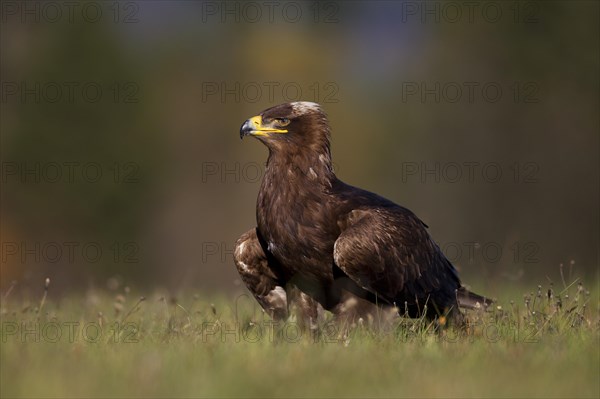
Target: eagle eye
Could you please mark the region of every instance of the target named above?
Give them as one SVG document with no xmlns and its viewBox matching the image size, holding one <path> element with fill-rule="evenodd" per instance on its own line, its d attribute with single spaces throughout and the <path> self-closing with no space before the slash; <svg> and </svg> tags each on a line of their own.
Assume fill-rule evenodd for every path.
<svg viewBox="0 0 600 399">
<path fill-rule="evenodd" d="M 287 126 L 290 122 L 291 121 L 287 118 L 277 118 L 275 119 L 278 125 L 283 126 Z"/>
</svg>

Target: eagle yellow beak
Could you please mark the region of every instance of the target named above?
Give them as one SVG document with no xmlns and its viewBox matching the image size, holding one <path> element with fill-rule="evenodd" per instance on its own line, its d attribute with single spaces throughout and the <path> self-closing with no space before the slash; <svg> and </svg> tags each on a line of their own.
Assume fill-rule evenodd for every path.
<svg viewBox="0 0 600 399">
<path fill-rule="evenodd" d="M 288 130 L 284 129 L 276 129 L 269 126 L 263 125 L 262 117 L 260 116 L 255 116 L 247 120 L 243 124 L 240 129 L 240 139 L 247 135 L 259 136 L 263 136 L 267 135 L 271 133 L 288 133 Z"/>
</svg>

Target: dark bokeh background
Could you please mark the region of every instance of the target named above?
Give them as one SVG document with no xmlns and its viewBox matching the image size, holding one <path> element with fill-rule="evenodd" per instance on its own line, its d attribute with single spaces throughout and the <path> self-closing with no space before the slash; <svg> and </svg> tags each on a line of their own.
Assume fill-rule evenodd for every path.
<svg viewBox="0 0 600 399">
<path fill-rule="evenodd" d="M 191 289 L 209 294 L 242 290 L 231 258 L 235 239 L 255 223 L 255 200 L 267 150 L 255 140 L 239 141 L 238 128 L 245 119 L 274 104 L 300 99 L 320 102 L 328 113 L 333 129 L 333 159 L 340 179 L 379 193 L 415 211 L 430 227 L 431 233 L 460 270 L 464 280 L 493 295 L 507 285 L 558 279 L 561 262 L 575 275 L 598 278 L 599 208 L 599 4 L 591 1 L 445 3 L 441 2 L 281 2 L 269 9 L 268 3 L 171 1 L 123 2 L 84 2 L 70 9 L 61 2 L 7 2 L 2 3 L 1 44 L 1 289 L 16 281 L 19 287 L 39 287 L 48 275 L 54 286 L 71 291 L 124 283 L 143 290 L 161 287 L 176 291 Z"/>
</svg>

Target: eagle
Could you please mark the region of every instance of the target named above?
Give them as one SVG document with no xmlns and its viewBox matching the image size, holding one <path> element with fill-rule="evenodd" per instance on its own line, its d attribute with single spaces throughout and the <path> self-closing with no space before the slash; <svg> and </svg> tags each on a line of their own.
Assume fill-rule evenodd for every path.
<svg viewBox="0 0 600 399">
<path fill-rule="evenodd" d="M 461 284 L 457 271 L 428 233 L 427 226 L 412 211 L 376 194 L 344 183 L 334 173 L 330 148 L 330 126 L 325 112 L 318 103 L 301 101 L 282 104 L 267 109 L 242 123 L 240 137 L 252 136 L 268 147 L 268 158 L 256 204 L 256 226 L 242 235 L 235 244 L 234 262 L 242 280 L 264 310 L 276 321 L 286 320 L 294 310 L 313 329 L 325 309 L 341 320 L 352 322 L 383 308 L 392 309 L 401 316 L 445 320 L 461 323 L 465 321 L 459 307 L 472 308 L 485 307 L 492 303 L 489 299 L 471 292 Z"/>
</svg>

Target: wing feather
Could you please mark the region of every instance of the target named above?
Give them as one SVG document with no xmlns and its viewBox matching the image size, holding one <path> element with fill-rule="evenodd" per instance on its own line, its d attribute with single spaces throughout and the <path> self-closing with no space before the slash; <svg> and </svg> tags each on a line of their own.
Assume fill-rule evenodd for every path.
<svg viewBox="0 0 600 399">
<path fill-rule="evenodd" d="M 370 208 L 354 210 L 347 215 L 347 220 L 341 223 L 345 227 L 334 245 L 334 263 L 360 286 L 384 300 L 390 303 L 425 301 L 430 295 L 442 292 L 447 296 L 452 295 L 460 285 L 456 271 L 426 231 L 425 226 L 413 213 L 404 208 Z"/>
</svg>

